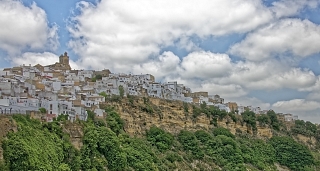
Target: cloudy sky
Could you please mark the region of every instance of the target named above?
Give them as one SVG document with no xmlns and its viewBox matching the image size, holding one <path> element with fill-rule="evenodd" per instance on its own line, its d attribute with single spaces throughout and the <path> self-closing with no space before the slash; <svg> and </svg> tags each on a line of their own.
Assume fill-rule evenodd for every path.
<svg viewBox="0 0 320 171">
<path fill-rule="evenodd" d="M 24 64 L 38 64 L 46 65 L 58 61 L 58 56 L 67 51 L 71 59 L 71 67 L 77 69 L 94 69 L 99 70 L 107 68 L 113 72 L 132 73 L 136 74 L 145 73 L 153 74 L 157 80 L 162 82 L 175 80 L 188 86 L 194 91 L 207 91 L 211 94 L 220 94 L 226 101 L 235 101 L 242 105 L 248 105 L 259 106 L 264 109 L 273 109 L 277 112 L 281 112 L 297 114 L 302 119 L 320 123 L 320 0 L 166 0 L 103 0 L 99 1 L 53 0 L 0 0 L 0 68 L 9 67 Z"/>
</svg>

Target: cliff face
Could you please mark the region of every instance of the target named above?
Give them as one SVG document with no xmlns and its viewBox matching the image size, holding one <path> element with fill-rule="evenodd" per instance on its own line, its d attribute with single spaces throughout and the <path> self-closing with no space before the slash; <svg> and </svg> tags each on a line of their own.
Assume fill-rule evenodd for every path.
<svg viewBox="0 0 320 171">
<path fill-rule="evenodd" d="M 144 134 L 147 129 L 154 125 L 163 129 L 171 133 L 176 134 L 180 132 L 180 130 L 185 129 L 193 131 L 201 129 L 207 130 L 213 126 L 210 125 L 210 121 L 203 113 L 195 119 L 185 113 L 182 107 L 182 102 L 161 100 L 159 99 L 150 99 L 150 106 L 152 106 L 154 112 L 147 112 L 143 111 L 144 105 L 142 100 L 138 99 L 134 105 L 125 102 L 121 104 L 115 104 L 116 108 L 121 117 L 126 123 L 125 130 L 128 134 L 133 135 L 139 135 Z"/>
<path fill-rule="evenodd" d="M 71 143 L 76 149 L 80 150 L 83 145 L 82 138 L 84 134 L 83 133 L 83 127 L 81 125 L 69 123 L 63 126 L 63 131 L 69 134 L 70 135 L 70 139 Z"/>
<path fill-rule="evenodd" d="M 182 102 L 178 101 L 172 101 L 155 98 L 149 98 L 147 105 L 142 98 L 137 99 L 130 103 L 127 99 L 123 99 L 121 103 L 114 103 L 108 102 L 100 107 L 110 106 L 114 106 L 119 114 L 126 124 L 124 129 L 128 134 L 133 135 L 141 135 L 153 125 L 161 128 L 173 134 L 178 134 L 181 130 L 185 129 L 191 131 L 195 131 L 200 129 L 204 130 L 208 130 L 214 127 L 210 122 L 211 118 L 207 117 L 204 113 L 201 114 L 195 118 L 192 115 L 192 108 L 189 104 L 187 113 L 185 110 Z M 229 118 L 227 118 L 222 120 L 218 121 L 218 126 L 221 126 L 227 128 L 234 134 L 238 131 L 252 133 L 252 129 L 243 124 L 239 122 L 234 122 Z M 258 127 L 257 136 L 260 137 L 271 137 L 272 135 L 271 129 L 267 127 Z M 149 108 L 148 110 L 144 110 L 145 108 Z"/>
</svg>

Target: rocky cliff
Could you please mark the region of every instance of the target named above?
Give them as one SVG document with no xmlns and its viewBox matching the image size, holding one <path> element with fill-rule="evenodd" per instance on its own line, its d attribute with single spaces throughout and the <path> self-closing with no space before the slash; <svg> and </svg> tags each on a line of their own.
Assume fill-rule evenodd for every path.
<svg viewBox="0 0 320 171">
<path fill-rule="evenodd" d="M 126 124 L 124 129 L 128 134 L 133 135 L 141 135 L 153 125 L 161 128 L 173 134 L 176 134 L 180 132 L 180 130 L 186 129 L 190 131 L 195 131 L 200 129 L 205 130 L 209 130 L 215 126 L 209 123 L 212 118 L 207 117 L 204 113 L 202 113 L 194 119 L 192 108 L 190 104 L 188 106 L 188 111 L 187 113 L 181 101 L 174 101 L 155 98 L 149 98 L 145 103 L 146 99 L 140 98 L 136 98 L 132 100 L 124 99 L 120 102 L 107 102 L 99 107 L 113 106 L 117 111 Z M 237 131 L 246 132 L 252 134 L 251 128 L 246 126 L 245 123 L 237 122 L 233 122 L 228 116 L 222 120 L 218 120 L 218 126 L 228 128 L 234 135 Z M 262 138 L 266 137 L 270 138 L 272 135 L 271 129 L 267 126 L 263 127 L 259 126 L 258 125 L 257 136 Z M 240 115 L 236 117 L 241 118 Z"/>
</svg>

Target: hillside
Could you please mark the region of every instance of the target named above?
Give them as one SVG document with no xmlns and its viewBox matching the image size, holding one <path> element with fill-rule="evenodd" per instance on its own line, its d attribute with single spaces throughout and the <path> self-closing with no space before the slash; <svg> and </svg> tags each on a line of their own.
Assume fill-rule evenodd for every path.
<svg viewBox="0 0 320 171">
<path fill-rule="evenodd" d="M 0 117 L 1 132 L 2 142 L 4 160 L 0 164 L 0 170 L 249 170 L 253 171 L 260 170 L 291 170 L 295 171 L 306 170 L 320 170 L 318 128 L 312 123 L 301 121 L 294 123 L 286 123 L 279 120 L 273 111 L 264 116 L 257 116 L 248 111 L 241 115 L 225 112 L 203 104 L 197 106 L 181 102 L 152 98 L 141 98 L 131 96 L 121 99 L 117 97 L 108 98 L 106 103 L 99 106 L 107 111 L 107 116 L 100 118 L 94 117 L 93 113 L 89 111 L 89 118 L 87 122 L 78 121 L 70 124 L 62 114 L 56 121 L 49 123 L 43 123 L 20 115 Z"/>
</svg>

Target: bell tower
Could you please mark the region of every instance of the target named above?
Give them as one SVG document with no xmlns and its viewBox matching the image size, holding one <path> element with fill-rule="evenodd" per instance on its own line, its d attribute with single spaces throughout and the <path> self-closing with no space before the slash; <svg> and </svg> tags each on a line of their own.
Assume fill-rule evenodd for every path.
<svg viewBox="0 0 320 171">
<path fill-rule="evenodd" d="M 67 52 L 65 52 L 64 55 L 60 55 L 59 59 L 59 63 L 65 65 L 69 65 L 69 55 L 68 57 Z"/>
</svg>

